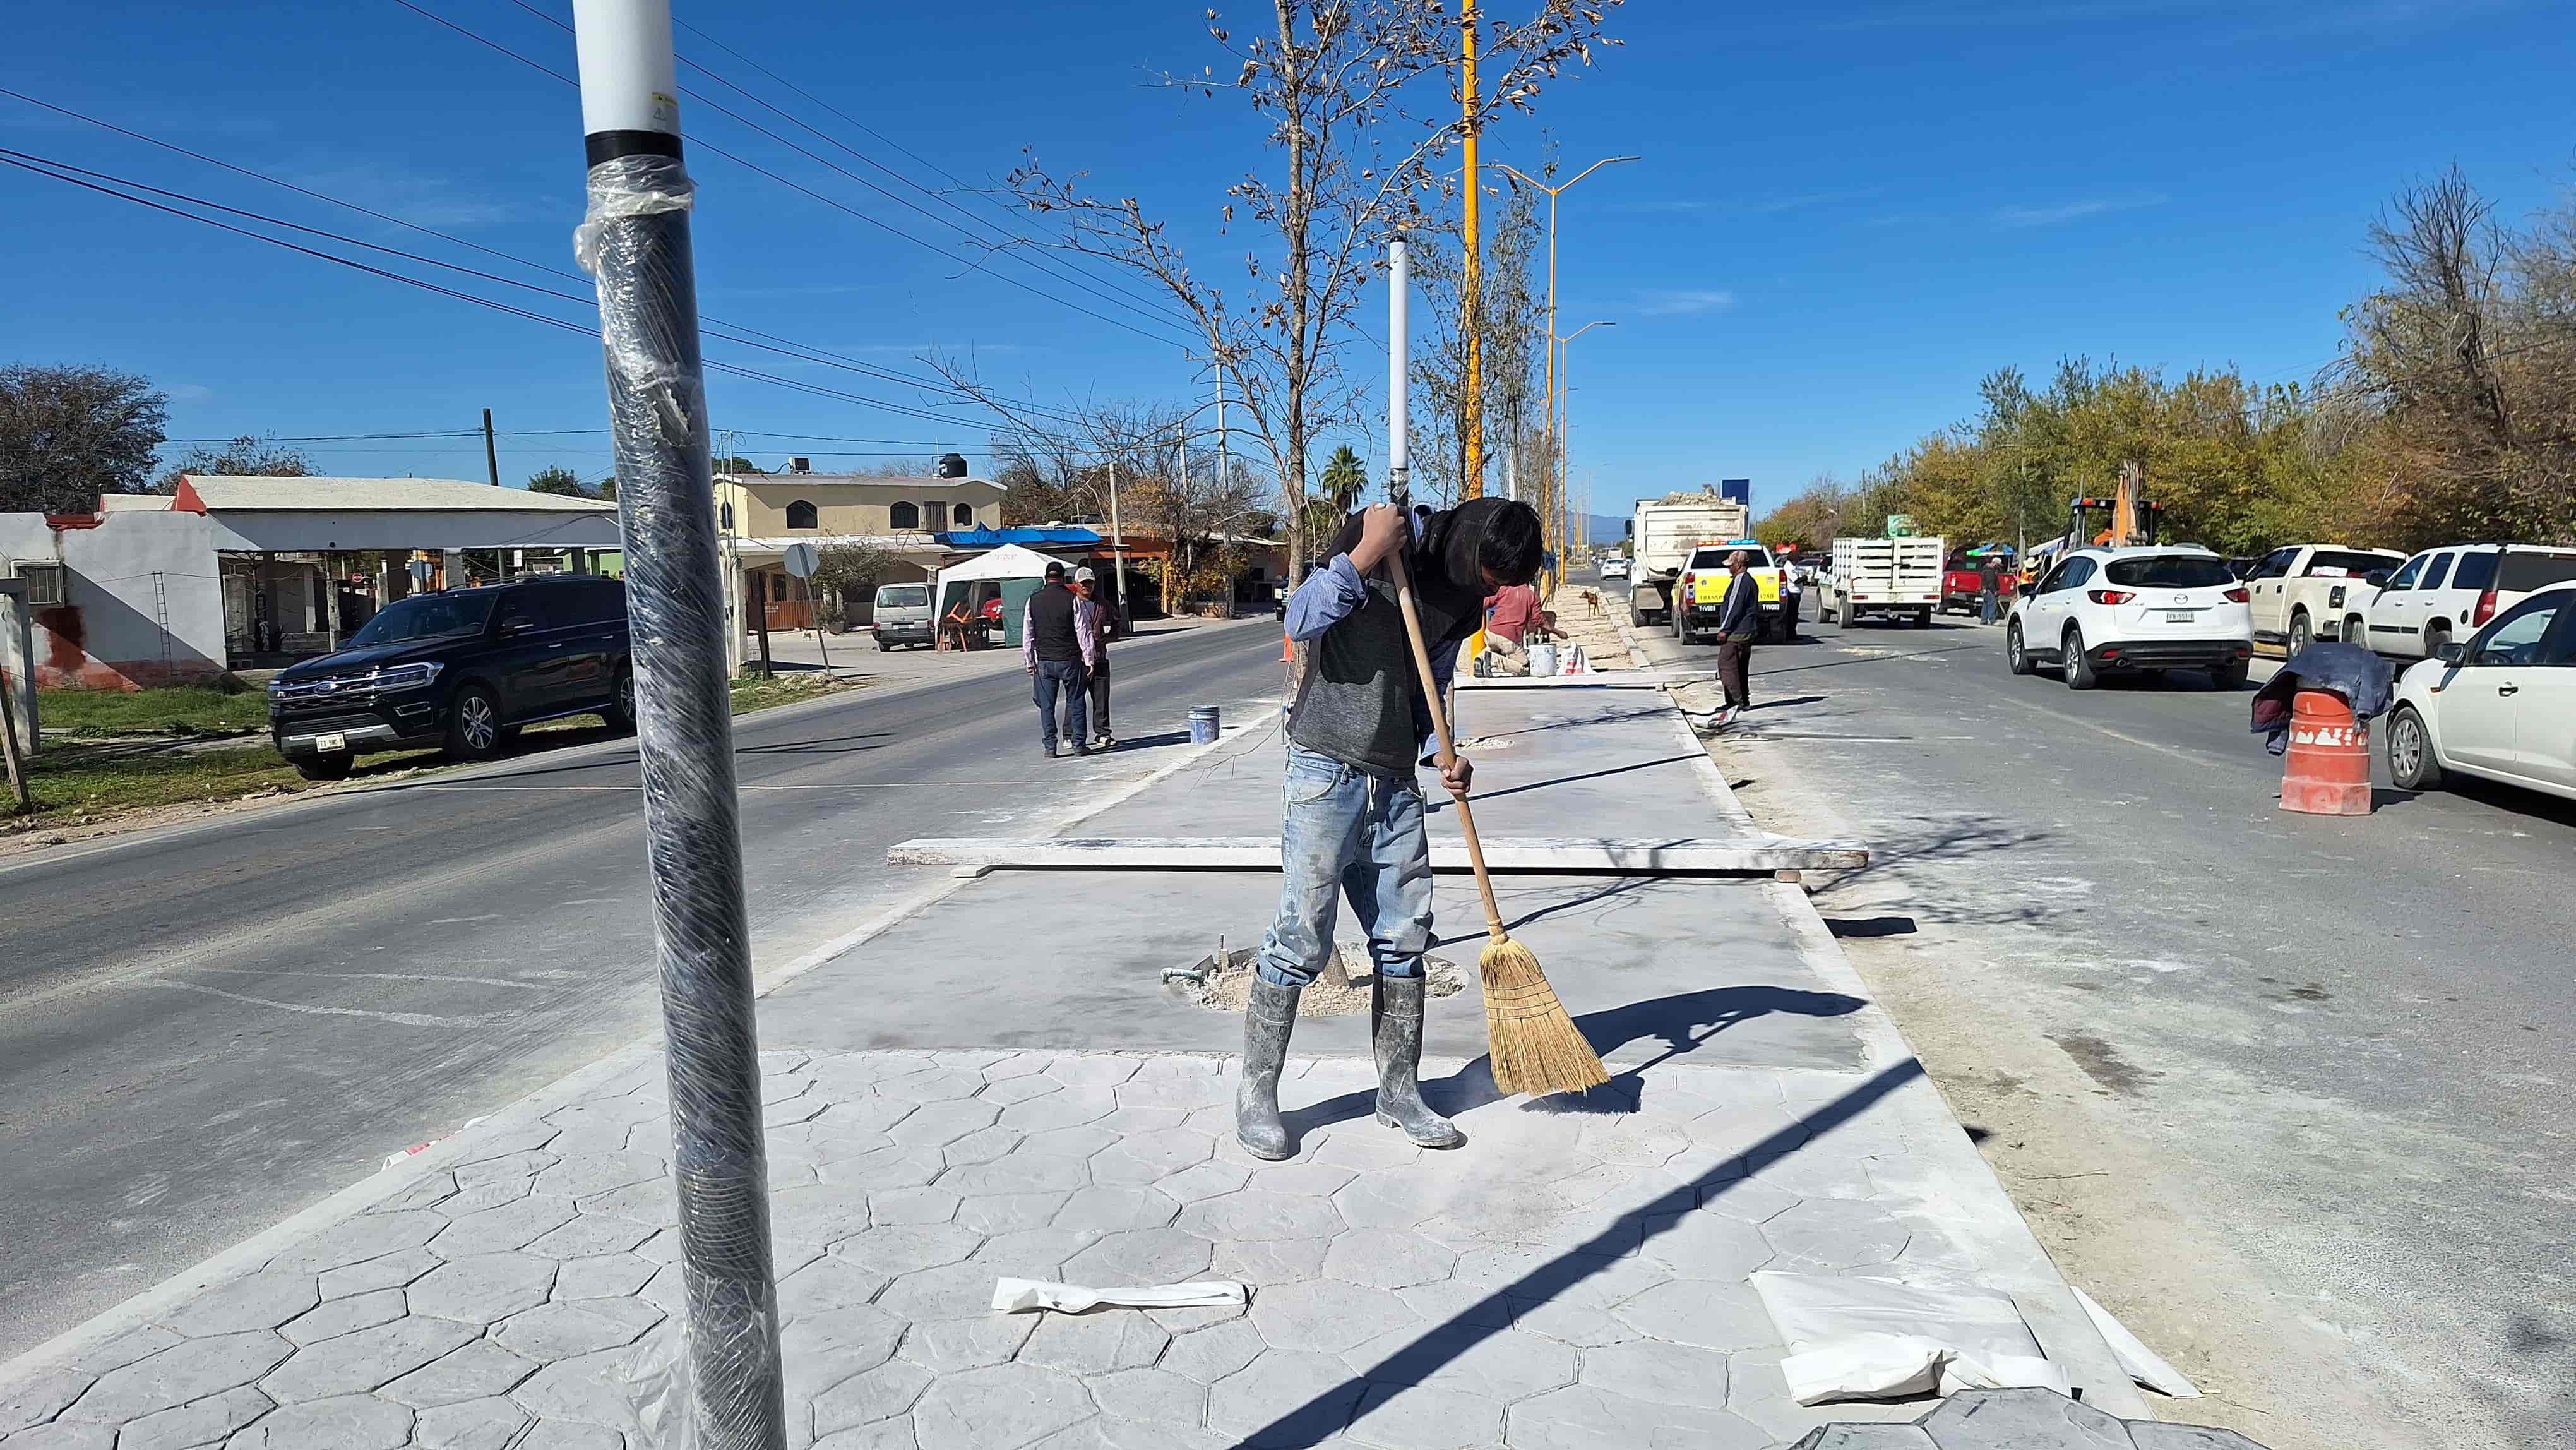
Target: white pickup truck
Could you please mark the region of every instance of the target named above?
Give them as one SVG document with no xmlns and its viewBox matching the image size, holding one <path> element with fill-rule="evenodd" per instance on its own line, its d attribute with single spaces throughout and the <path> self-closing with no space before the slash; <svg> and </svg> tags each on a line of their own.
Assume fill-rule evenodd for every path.
<svg viewBox="0 0 2576 1450">
<path fill-rule="evenodd" d="M 1917 627 L 1928 627 L 1941 601 L 1946 544 L 1939 537 L 1862 538 L 1840 537 L 1833 540 L 1829 575 L 1821 584 L 1826 593 L 1819 607 L 1819 623 L 1829 616 L 1844 627 L 1872 613 L 1909 617 Z"/>
<path fill-rule="evenodd" d="M 2394 570 L 2406 557 L 2393 551 L 2355 548 L 2339 544 L 2286 545 L 2263 556 L 2245 577 L 2254 640 L 2258 646 L 2275 646 L 2294 656 L 2316 639 L 2342 639 L 2348 620 L 2354 619 L 2377 589 L 2366 581 L 2370 574 Z"/>
</svg>

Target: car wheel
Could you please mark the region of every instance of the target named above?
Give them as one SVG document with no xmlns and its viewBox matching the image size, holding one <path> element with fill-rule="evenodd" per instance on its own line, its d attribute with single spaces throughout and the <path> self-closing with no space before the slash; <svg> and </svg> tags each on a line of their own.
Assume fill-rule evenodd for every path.
<svg viewBox="0 0 2576 1450">
<path fill-rule="evenodd" d="M 2294 657 L 2309 647 L 2312 642 L 2312 628 L 2308 616 L 2303 613 L 2294 617 L 2290 625 L 2286 647 L 2286 655 Z"/>
<path fill-rule="evenodd" d="M 2086 655 L 2084 642 L 2079 627 L 2069 626 L 2061 646 L 2065 682 L 2071 690 L 2087 690 L 2095 688 L 2099 682 L 2099 674 Z"/>
<path fill-rule="evenodd" d="M 2009 672 L 2016 676 L 2027 676 L 2035 673 L 2035 665 L 2027 651 L 2020 623 L 2015 621 L 2007 626 L 2007 663 Z"/>
<path fill-rule="evenodd" d="M 296 759 L 293 763 L 302 778 L 313 781 L 336 781 L 346 779 L 352 771 L 355 757 L 344 752 Z"/>
<path fill-rule="evenodd" d="M 889 652 L 892 647 L 885 638 L 880 635 L 876 640 L 876 646 L 880 652 Z"/>
<path fill-rule="evenodd" d="M 451 702 L 443 752 L 453 760 L 479 760 L 490 758 L 503 744 L 505 733 L 494 697 L 485 686 L 467 685 L 459 690 Z"/>
<path fill-rule="evenodd" d="M 2250 663 L 2246 661 L 2239 661 L 2212 668 L 2209 673 L 2215 687 L 2222 692 L 2232 692 L 2242 690 L 2248 682 Z"/>
<path fill-rule="evenodd" d="M 2348 618 L 2344 622 L 2340 638 L 2343 642 L 2361 646 L 2367 648 L 2367 624 L 2361 616 L 2356 615 Z"/>
<path fill-rule="evenodd" d="M 617 734 L 632 733 L 636 727 L 636 712 L 632 668 L 623 666 L 617 672 L 610 704 L 602 713 L 602 720 Z"/>
<path fill-rule="evenodd" d="M 2428 728 L 2413 705 L 2400 705 L 2392 717 L 2389 736 L 2389 757 L 2392 779 L 2397 786 L 2411 790 L 2439 789 L 2443 781 L 2443 772 L 2430 741 Z"/>
</svg>

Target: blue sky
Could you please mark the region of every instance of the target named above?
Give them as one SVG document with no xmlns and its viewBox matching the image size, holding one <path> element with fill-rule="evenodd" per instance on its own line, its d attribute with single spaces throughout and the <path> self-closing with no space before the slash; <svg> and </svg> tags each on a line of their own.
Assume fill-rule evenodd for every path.
<svg viewBox="0 0 2576 1450">
<path fill-rule="evenodd" d="M 1612 20 L 1627 42 L 1488 135 L 1488 155 L 1532 164 L 1550 132 L 1573 167 L 1614 151 L 1643 154 L 1567 193 L 1562 218 L 1560 325 L 1615 319 L 1573 349 L 1570 413 L 1576 476 L 1605 515 L 1637 495 L 1743 475 L 1772 503 L 1822 471 L 1849 475 L 1971 410 L 1978 375 L 2008 362 L 2038 374 L 2071 352 L 2180 369 L 2229 362 L 2266 381 L 2302 378 L 2335 354 L 2338 309 L 2372 285 L 2363 228 L 2393 188 L 2457 160 L 2511 219 L 2549 202 L 2576 173 L 2576 39 L 2563 6 L 2500 0 L 2323 5 L 2272 0 L 1921 0 L 1767 6 L 1636 1 Z M 551 463 L 606 473 L 596 344 L 0 167 L 0 357 L 130 368 L 170 389 L 174 437 L 344 435 L 472 428 L 494 408 L 506 482 Z M 581 201 L 579 120 L 572 90 L 388 0 L 260 6 L 100 3 L 17 7 L 0 85 L 564 270 Z M 993 183 L 1031 146 L 1044 163 L 1147 198 L 1211 273 L 1238 274 L 1214 214 L 1260 138 L 1238 105 L 1156 86 L 1154 76 L 1217 62 L 1192 2 L 828 6 L 678 1 L 677 14 L 747 61 L 683 31 L 682 52 L 929 188 Z M 851 209 L 842 210 L 700 150 L 697 245 L 706 313 L 892 369 L 941 349 L 1046 399 L 1205 396 L 1175 325 L 1002 261 L 1014 288 L 851 215 L 964 252 L 960 214 L 684 70 L 682 80 L 910 200 L 914 212 L 699 105 L 683 105 L 690 131 Z M 579 285 L 424 239 L 0 97 L 0 145 L 579 292 Z M 806 452 L 822 467 L 957 448 L 982 466 L 980 431 L 718 376 L 712 416 L 763 463 Z M 301 445 L 333 472 L 480 476 L 480 437 Z M 569 74 L 571 37 L 510 0 L 418 0 L 427 9 Z M 713 342 L 709 356 L 939 412 L 930 395 Z M 757 61 L 879 133 L 865 136 L 759 76 Z M 1058 295 L 1156 336 L 1138 336 L 1035 293 Z M 525 305 L 576 320 L 584 309 L 536 296 Z"/>
</svg>

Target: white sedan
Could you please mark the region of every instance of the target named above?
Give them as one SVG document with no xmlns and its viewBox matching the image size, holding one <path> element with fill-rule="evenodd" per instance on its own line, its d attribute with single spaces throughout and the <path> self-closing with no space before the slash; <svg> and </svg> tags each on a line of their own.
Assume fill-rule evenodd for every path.
<svg viewBox="0 0 2576 1450">
<path fill-rule="evenodd" d="M 2400 679 L 2387 729 L 2392 777 L 2400 787 L 2419 790 L 2439 787 L 2446 773 L 2476 776 L 2576 800 L 2576 588 L 2563 587 L 2535 593 L 2498 616 L 2464 644 L 2442 644 L 2443 656 L 2412 664 Z"/>
<path fill-rule="evenodd" d="M 2090 689 L 2106 674 L 2132 671 L 2154 673 L 2176 668 L 2206 670 L 2221 690 L 2244 686 L 2253 648 L 2248 592 L 2220 557 L 2196 545 L 2077 549 L 2059 559 L 2044 578 L 2013 601 L 2007 625 L 2006 650 L 2010 673 L 2028 676 L 2042 663 L 2057 664 L 2071 689 Z"/>
<path fill-rule="evenodd" d="M 1630 573 L 1630 562 L 1627 557 L 1619 555 L 1604 557 L 1599 566 L 1599 578 L 1605 581 L 1613 579 L 1626 580 Z"/>
</svg>

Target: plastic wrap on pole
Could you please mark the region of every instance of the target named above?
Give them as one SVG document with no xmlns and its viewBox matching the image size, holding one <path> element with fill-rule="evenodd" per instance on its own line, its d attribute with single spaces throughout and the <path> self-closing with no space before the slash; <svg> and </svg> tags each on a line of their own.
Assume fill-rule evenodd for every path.
<svg viewBox="0 0 2576 1450">
<path fill-rule="evenodd" d="M 692 189 L 678 158 L 627 155 L 589 170 L 589 210 L 576 235 L 576 254 L 597 279 L 622 524 L 647 839 L 666 1028 L 675 1178 L 687 1304 L 685 1371 L 690 1412 L 662 1425 L 662 1444 L 698 1450 L 777 1450 L 785 1444 L 752 987 L 730 728 L 724 615 L 687 214 Z"/>
</svg>

